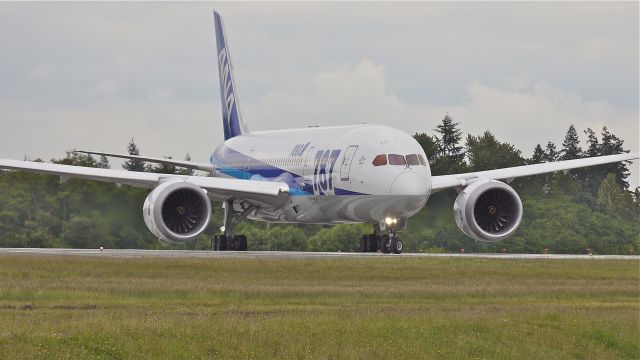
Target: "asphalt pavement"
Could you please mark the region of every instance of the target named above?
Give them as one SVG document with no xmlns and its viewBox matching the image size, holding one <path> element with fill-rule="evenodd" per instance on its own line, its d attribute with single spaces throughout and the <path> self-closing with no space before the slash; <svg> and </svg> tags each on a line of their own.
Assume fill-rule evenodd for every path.
<svg viewBox="0 0 640 360">
<path fill-rule="evenodd" d="M 130 258 L 153 257 L 178 258 L 292 258 L 297 259 L 314 258 L 430 258 L 446 257 L 451 258 L 517 259 L 553 259 L 558 260 L 575 259 L 594 260 L 605 259 L 640 260 L 640 255 L 584 255 L 562 254 L 486 254 L 458 253 L 454 254 L 406 253 L 398 255 L 394 254 L 370 253 L 315 252 L 258 251 L 237 252 L 233 251 L 202 251 L 180 250 L 149 250 L 127 249 L 70 249 L 48 248 L 0 248 L 0 256 L 9 255 L 68 256 L 94 256 Z"/>
</svg>

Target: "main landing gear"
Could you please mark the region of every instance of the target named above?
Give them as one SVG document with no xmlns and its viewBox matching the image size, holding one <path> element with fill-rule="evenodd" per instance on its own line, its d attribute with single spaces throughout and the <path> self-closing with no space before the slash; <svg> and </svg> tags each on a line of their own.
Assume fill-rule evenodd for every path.
<svg viewBox="0 0 640 360">
<path fill-rule="evenodd" d="M 400 254 L 402 252 L 404 244 L 396 231 L 396 222 L 388 225 L 382 222 L 374 225 L 374 234 L 367 234 L 362 236 L 360 248 L 361 252 L 376 252 Z M 384 220 L 388 223 L 393 221 L 388 221 L 389 219 Z"/>
<path fill-rule="evenodd" d="M 224 224 L 221 228 L 223 235 L 215 235 L 212 240 L 212 251 L 247 251 L 247 237 L 243 235 L 235 235 L 234 233 L 235 227 L 251 213 L 256 208 L 252 205 L 240 210 L 235 209 L 232 200 L 228 200 L 224 202 L 223 207 L 225 212 L 224 219 Z"/>
</svg>

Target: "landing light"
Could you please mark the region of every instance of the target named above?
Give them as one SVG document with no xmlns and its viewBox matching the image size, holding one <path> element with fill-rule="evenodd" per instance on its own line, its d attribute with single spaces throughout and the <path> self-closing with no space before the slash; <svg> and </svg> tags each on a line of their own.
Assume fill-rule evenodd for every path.
<svg viewBox="0 0 640 360">
<path fill-rule="evenodd" d="M 386 218 L 385 219 L 385 223 L 388 227 L 389 226 L 396 224 L 398 220 L 394 218 L 388 217 Z"/>
</svg>

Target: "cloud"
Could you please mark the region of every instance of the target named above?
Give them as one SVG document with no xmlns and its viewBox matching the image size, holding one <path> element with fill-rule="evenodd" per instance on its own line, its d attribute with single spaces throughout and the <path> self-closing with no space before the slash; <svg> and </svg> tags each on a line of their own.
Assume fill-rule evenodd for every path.
<svg viewBox="0 0 640 360">
<path fill-rule="evenodd" d="M 147 98 L 152 101 L 162 101 L 174 98 L 175 96 L 175 91 L 172 89 L 164 85 L 159 85 L 152 89 L 147 92 Z"/>
<path fill-rule="evenodd" d="M 88 90 L 91 95 L 95 97 L 113 97 L 119 91 L 120 87 L 119 83 L 114 80 L 101 80 L 91 85 Z"/>
<path fill-rule="evenodd" d="M 515 143 L 528 156 L 537 142 L 555 141 L 559 145 L 570 122 L 579 128 L 609 126 L 616 135 L 625 138 L 625 147 L 638 150 L 638 2 L 591 3 L 426 3 L 222 3 L 215 6 L 224 16 L 246 114 L 253 130 L 369 122 L 393 125 L 409 133 L 432 130 L 447 111 L 461 121 L 465 132 L 474 134 L 491 129 L 499 139 Z M 21 158 L 25 150 L 44 156 L 60 156 L 60 147 L 95 145 L 103 149 L 121 150 L 130 136 L 135 136 L 146 154 L 182 156 L 180 148 L 187 148 L 195 157 L 206 157 L 221 140 L 216 55 L 210 3 L 173 4 L 167 3 L 38 4 L 1 3 L 0 32 L 0 44 L 4 54 L 0 59 L 0 108 L 3 114 L 0 148 L 1 157 Z"/>
<path fill-rule="evenodd" d="M 72 108 L 54 104 L 52 105 L 32 106 L 28 103 L 0 101 L 0 107 L 3 112 L 2 132 L 0 130 L 0 142 L 3 146 L 1 158 L 21 159 L 25 156 L 45 159 L 65 157 L 65 151 L 73 148 L 103 151 L 124 152 L 129 139 L 133 136 L 145 155 L 162 156 L 167 155 L 182 159 L 188 151 L 195 161 L 207 161 L 208 157 L 223 138 L 220 116 L 220 107 L 207 102 L 196 102 L 180 101 L 129 104 L 125 102 L 112 102 L 96 104 L 86 104 Z M 17 145 L 10 146 L 6 145 L 16 143 L 16 139 L 21 139 Z"/>
<path fill-rule="evenodd" d="M 384 66 L 366 58 L 354 65 L 345 65 L 337 69 L 320 73 L 299 81 L 290 87 L 274 89 L 254 102 L 247 103 L 244 108 L 251 128 L 267 129 L 297 127 L 312 125 L 335 125 L 365 123 L 380 123 L 392 125 L 409 133 L 420 132 L 431 133 L 444 115 L 448 113 L 461 123 L 464 133 L 479 134 L 489 129 L 502 141 L 511 143 L 523 151 L 523 156 L 529 156 L 536 144 L 553 141 L 560 147 L 565 133 L 571 124 L 575 124 L 580 132 L 589 126 L 598 132 L 606 124 L 615 135 L 625 140 L 625 148 L 635 151 L 639 150 L 639 135 L 638 112 L 620 109 L 606 101 L 587 101 L 579 93 L 564 90 L 544 81 L 531 83 L 524 76 L 506 79 L 500 85 L 488 85 L 476 80 L 467 85 L 464 97 L 448 104 L 432 104 L 427 99 L 418 103 L 408 103 L 389 89 Z M 635 184 L 638 171 L 634 171 Z"/>
<path fill-rule="evenodd" d="M 40 64 L 33 69 L 29 75 L 30 80 L 46 80 L 51 78 L 53 73 L 52 69 L 51 69 L 50 65 Z"/>
</svg>

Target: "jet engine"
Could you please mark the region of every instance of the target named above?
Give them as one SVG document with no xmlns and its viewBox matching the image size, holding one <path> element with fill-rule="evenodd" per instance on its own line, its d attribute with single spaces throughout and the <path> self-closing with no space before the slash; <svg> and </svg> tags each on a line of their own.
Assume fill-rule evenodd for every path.
<svg viewBox="0 0 640 360">
<path fill-rule="evenodd" d="M 494 180 L 482 179 L 474 182 L 459 193 L 454 205 L 455 221 L 460 230 L 477 241 L 492 242 L 505 239 L 511 236 L 519 226 L 522 218 L 522 203 L 517 193 L 508 185 L 502 182 Z"/>
<path fill-rule="evenodd" d="M 160 239 L 170 242 L 186 242 L 201 234 L 207 227 L 211 214 L 211 203 L 207 195 L 206 191 L 192 183 L 180 180 L 174 180 L 161 183 L 147 196 L 143 208 L 143 214 L 145 222 L 149 230 Z"/>
</svg>

